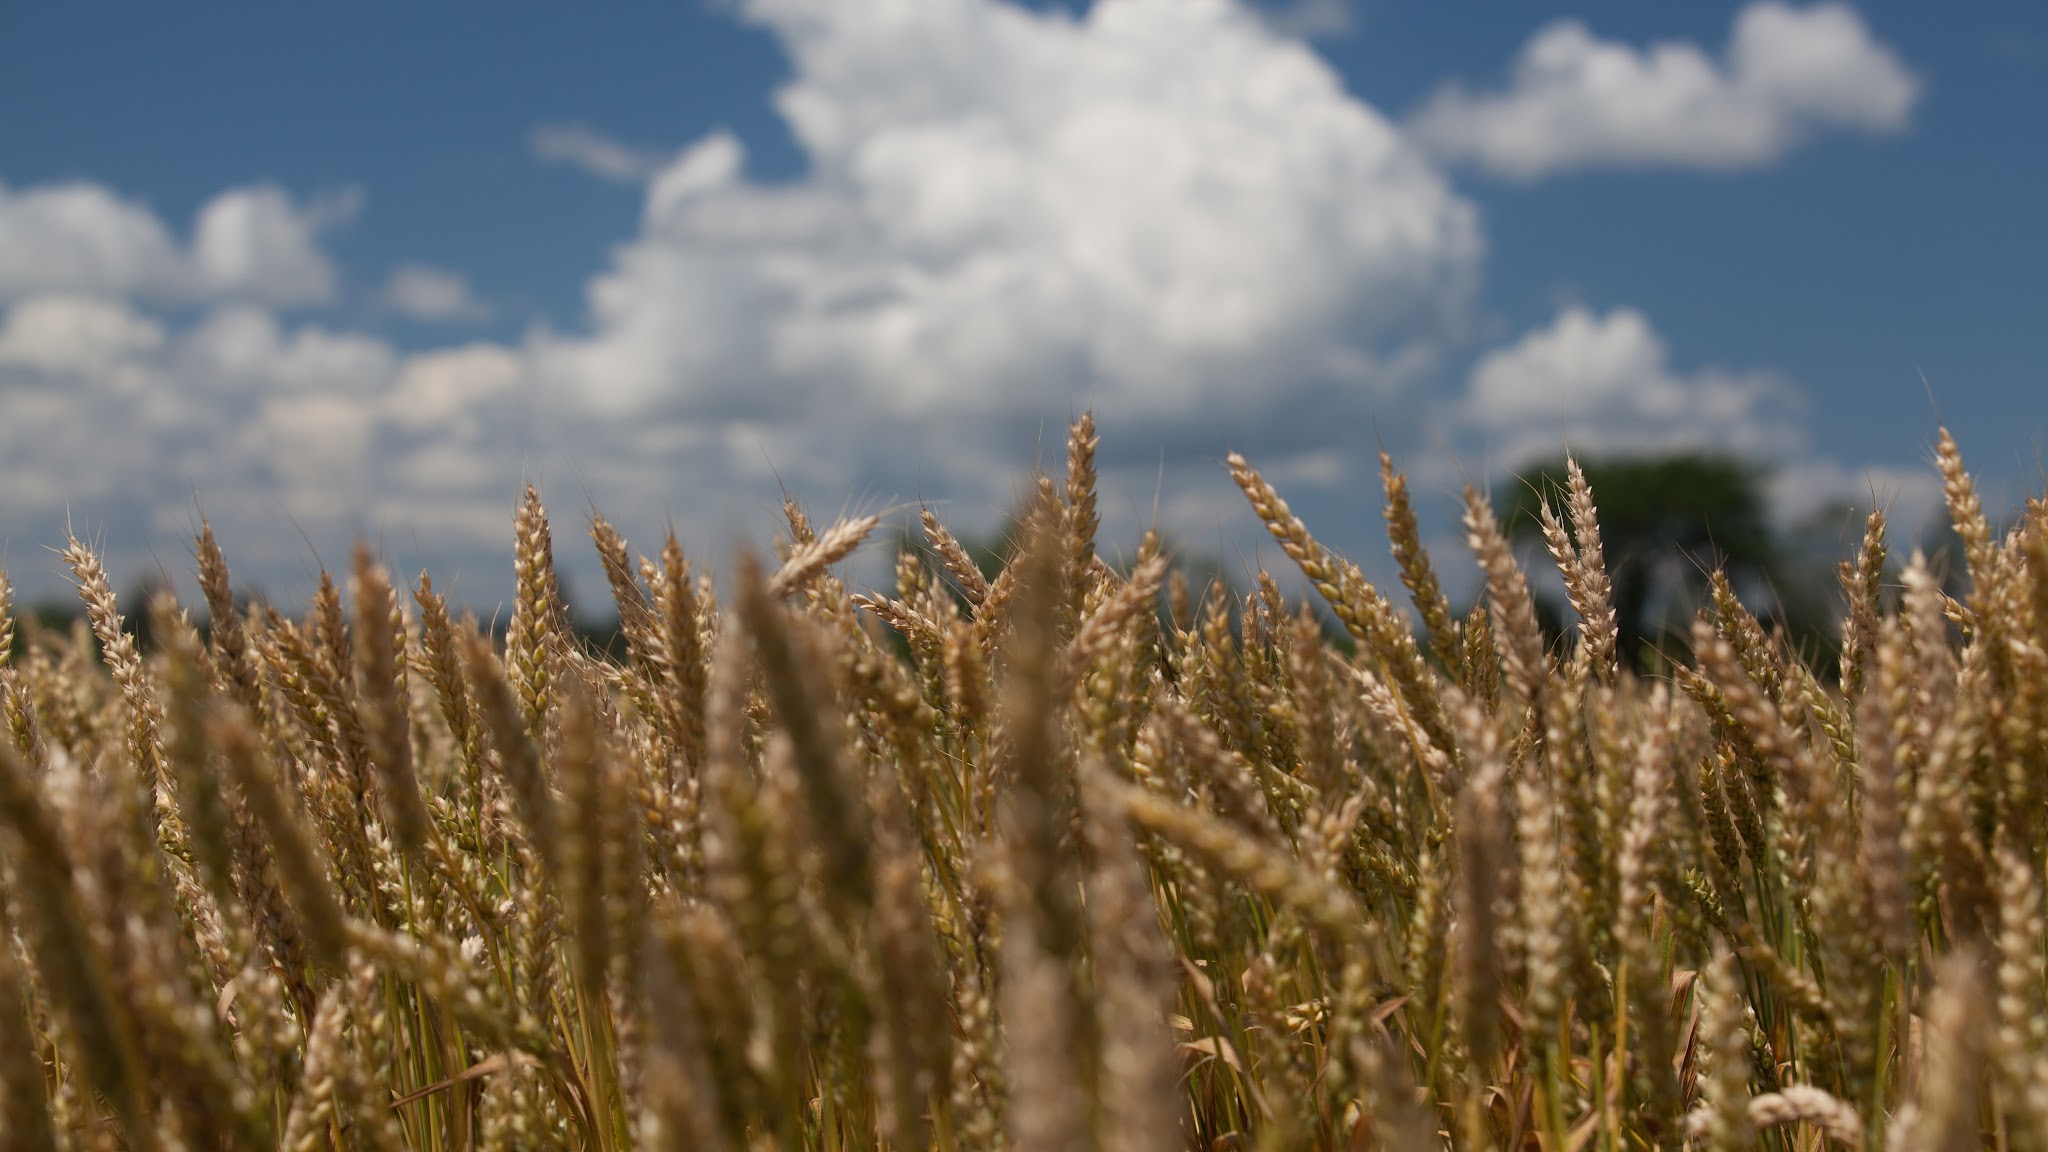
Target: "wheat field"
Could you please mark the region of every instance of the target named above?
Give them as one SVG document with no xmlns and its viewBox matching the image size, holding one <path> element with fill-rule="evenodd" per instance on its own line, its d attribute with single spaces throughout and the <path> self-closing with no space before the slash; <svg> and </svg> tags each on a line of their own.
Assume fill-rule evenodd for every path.
<svg viewBox="0 0 2048 1152">
<path fill-rule="evenodd" d="M 502 643 L 443 601 L 426 576 L 404 591 L 365 548 L 299 620 L 240 602 L 210 529 L 194 545 L 206 627 L 174 600 L 117 605 L 97 554 L 74 538 L 63 552 L 90 621 L 67 636 L 16 628 L 0 577 L 0 1120 L 6 1149 L 1103 1149 L 2048 1149 L 2048 959 L 2042 876 L 2048 841 L 2048 503 L 1995 531 L 1946 431 L 1936 455 L 1969 581 L 1956 600 L 1920 558 L 1890 559 L 1882 513 L 1843 566 L 1839 664 L 1809 665 L 1717 579 L 1669 672 L 1637 676 L 1620 658 L 1593 493 L 1577 471 L 1541 524 L 1577 618 L 1562 640 L 1545 641 L 1526 575 L 1486 498 L 1468 491 L 1463 524 L 1484 583 L 1479 605 L 1455 614 L 1425 550 L 1405 481 L 1383 457 L 1384 514 L 1406 607 L 1319 543 L 1251 464 L 1233 455 L 1229 472 L 1321 604 L 1290 604 L 1265 572 L 1246 595 L 1188 587 L 1150 534 L 1120 571 L 1097 557 L 1093 419 L 1071 428 L 1064 481 L 1039 475 L 1007 563 L 991 578 L 929 511 L 887 594 L 852 594 L 832 570 L 878 528 L 872 517 L 815 528 L 795 504 L 776 558 L 739 557 L 719 592 L 673 541 L 643 558 L 601 517 L 590 528 L 621 618 L 617 658 L 576 641 L 555 574 L 553 527 L 531 488 L 515 515 L 517 596 Z M 121 613 L 151 622 L 144 652 Z"/>
</svg>

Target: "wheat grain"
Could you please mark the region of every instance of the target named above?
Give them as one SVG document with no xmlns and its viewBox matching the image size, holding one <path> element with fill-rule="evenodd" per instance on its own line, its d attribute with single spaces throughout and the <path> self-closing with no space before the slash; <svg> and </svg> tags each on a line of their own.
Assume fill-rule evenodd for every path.
<svg viewBox="0 0 2048 1152">
<path fill-rule="evenodd" d="M 1383 515 L 1420 636 L 1353 564 L 1322 546 L 1256 469 L 1233 456 L 1231 478 L 1358 648 L 1344 654 L 1270 573 L 1196 592 L 1150 533 L 1123 577 L 1098 557 L 1097 429 L 1086 414 L 1069 429 L 1065 486 L 1035 475 L 1007 562 L 989 577 L 929 511 L 920 515 L 927 552 L 898 556 L 894 596 L 853 595 L 828 571 L 879 528 L 869 516 L 818 529 L 792 500 L 780 567 L 740 564 L 728 613 L 674 542 L 639 560 L 601 516 L 590 531 L 626 640 L 620 659 L 574 642 L 537 489 L 513 517 L 517 600 L 504 652 L 421 577 L 410 621 L 383 569 L 358 549 L 345 595 L 324 573 L 304 617 L 238 607 L 219 544 L 203 523 L 194 545 L 207 635 L 167 596 L 145 605 L 153 645 L 128 630 L 97 552 L 72 539 L 65 552 L 88 616 L 70 636 L 17 619 L 0 584 L 0 1003 L 0 1145 L 33 1148 L 834 1148 L 1505 1147 L 2038 1147 L 2048 1136 L 2042 889 L 2048 836 L 2048 502 L 1999 538 L 1949 436 L 1936 457 L 1973 586 L 1959 605 L 1917 556 L 1889 595 L 1882 515 L 1840 572 L 1846 603 L 1841 660 L 1813 664 L 1716 576 L 1691 646 L 1652 676 L 1620 653 L 1593 492 L 1575 461 L 1540 524 L 1581 625 L 1569 659 L 1553 659 L 1508 536 L 1475 492 L 1464 507 L 1485 603 L 1454 615 L 1403 479 L 1382 456 Z"/>
</svg>

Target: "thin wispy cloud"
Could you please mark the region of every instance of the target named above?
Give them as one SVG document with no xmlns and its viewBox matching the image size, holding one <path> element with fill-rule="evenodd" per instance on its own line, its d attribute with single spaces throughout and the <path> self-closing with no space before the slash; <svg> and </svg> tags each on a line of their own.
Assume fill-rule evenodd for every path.
<svg viewBox="0 0 2048 1152">
<path fill-rule="evenodd" d="M 1311 40 L 1328 40 L 1348 36 L 1358 31 L 1361 22 L 1356 0 L 1286 0 L 1262 9 L 1263 17 L 1269 26 L 1281 35 Z"/>
<path fill-rule="evenodd" d="M 1228 3 L 1145 0 L 1099 5 L 1078 19 L 989 3 L 908 5 L 889 22 L 830 0 L 763 0 L 743 8 L 783 42 L 796 74 L 777 97 L 811 173 L 795 183 L 757 184 L 743 176 L 743 145 L 723 132 L 699 141 L 649 182 L 642 230 L 591 287 L 592 332 L 548 345 L 542 365 L 568 391 L 619 407 L 709 413 L 738 409 L 794 411 L 824 396 L 860 411 L 976 414 L 1092 397 L 1108 418 L 1277 405 L 1311 387 L 1385 396 L 1399 387 L 1405 359 L 1439 337 L 1464 306 L 1484 250 L 1475 211 L 1381 113 L 1349 94 L 1321 58 Z"/>
<path fill-rule="evenodd" d="M 553 123 L 536 126 L 528 139 L 533 156 L 549 164 L 573 168 L 606 181 L 621 184 L 640 184 L 659 171 L 673 158 L 671 153 L 631 147 L 584 125 L 569 123 Z"/>
<path fill-rule="evenodd" d="M 151 208 L 95 183 L 78 181 L 19 189 L 0 184 L 0 299 L 19 299 L 47 292 L 87 293 L 171 302 L 238 301 L 283 306 L 322 304 L 334 296 L 337 274 L 321 246 L 321 234 L 355 216 L 363 198 L 355 191 L 300 202 L 273 184 L 225 189 L 200 208 L 188 243 L 181 245 Z"/>
</svg>

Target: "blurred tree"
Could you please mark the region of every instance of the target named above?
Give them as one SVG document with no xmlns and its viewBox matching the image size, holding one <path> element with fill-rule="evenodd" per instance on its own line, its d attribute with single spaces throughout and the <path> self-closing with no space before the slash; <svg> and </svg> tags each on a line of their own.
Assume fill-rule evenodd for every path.
<svg viewBox="0 0 2048 1152">
<path fill-rule="evenodd" d="M 1827 593 L 1793 557 L 1771 528 L 1763 476 L 1756 467 L 1735 458 L 1705 454 L 1583 459 L 1579 461 L 1592 490 L 1617 619 L 1619 652 L 1639 665 L 1674 631 L 1681 632 L 1703 594 L 1707 575 L 1719 567 L 1763 615 L 1775 617 L 1799 645 L 1827 640 Z M 1540 505 L 1547 498 L 1561 511 L 1566 472 L 1562 459 L 1526 468 L 1495 491 L 1495 502 L 1513 539 L 1541 544 Z"/>
</svg>

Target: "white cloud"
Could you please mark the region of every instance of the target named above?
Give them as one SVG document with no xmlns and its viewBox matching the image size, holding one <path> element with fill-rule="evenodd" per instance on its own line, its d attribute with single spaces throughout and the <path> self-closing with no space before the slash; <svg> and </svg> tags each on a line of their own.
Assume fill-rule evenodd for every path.
<svg viewBox="0 0 2048 1152">
<path fill-rule="evenodd" d="M 152 318 L 128 303 L 54 294 L 15 302 L 0 323 L 0 514 L 16 560 L 34 559 L 31 546 L 60 541 L 67 522 L 107 540 L 117 580 L 172 567 L 188 545 L 196 498 L 224 536 L 236 567 L 256 583 L 298 591 L 311 560 L 304 540 L 316 541 L 332 562 L 350 536 L 384 526 L 368 518 L 381 508 L 432 507 L 439 497 L 431 490 L 399 491 L 384 461 L 414 446 L 387 406 L 410 363 L 384 341 L 364 334 L 286 322 L 270 311 L 250 305 L 223 305 L 185 323 Z M 13 575 L 30 595 L 48 595 L 58 588 L 52 566 L 23 563 Z M 514 490 L 519 463 L 516 447 L 500 467 L 500 495 Z"/>
<path fill-rule="evenodd" d="M 167 230 L 146 206 L 121 198 L 99 185 L 77 182 L 13 190 L 0 183 L 0 300 L 47 292 L 166 295 L 176 292 L 186 276 L 183 258 Z"/>
<path fill-rule="evenodd" d="M 1515 463 L 1537 450 L 1554 450 L 1561 441 L 1586 451 L 1649 451 L 1679 448 L 1717 448 L 1754 456 L 1788 447 L 1799 436 L 1793 417 L 1798 395 L 1772 375 L 1707 369 L 1686 373 L 1672 369 L 1664 342 L 1640 312 L 1621 307 L 1600 315 L 1578 305 L 1563 310 L 1553 322 L 1483 356 L 1472 371 L 1462 414 L 1467 425 L 1483 432 L 1503 458 Z"/>
<path fill-rule="evenodd" d="M 280 189 L 266 185 L 232 188 L 217 195 L 200 209 L 189 251 L 182 251 L 152 210 L 92 183 L 74 182 L 12 191 L 0 184 L 0 301 L 50 293 L 82 293 L 139 298 L 159 302 L 242 301 L 278 306 L 323 303 L 333 296 L 336 275 L 318 244 L 318 233 L 352 215 L 358 198 L 351 194 L 301 206 Z"/>
<path fill-rule="evenodd" d="M 465 464 L 489 478 L 494 510 L 511 498 L 523 464 L 524 366 L 516 350 L 483 346 L 404 356 L 380 336 L 286 319 L 279 310 L 332 297 L 336 280 L 319 235 L 357 209 L 353 195 L 301 203 L 270 187 L 227 189 L 202 207 L 189 244 L 181 245 L 151 210 L 95 184 L 69 184 L 0 192 L 0 518 L 18 560 L 30 546 L 60 540 L 68 523 L 105 538 L 119 579 L 160 568 L 185 548 L 196 496 L 234 550 L 238 567 L 261 584 L 301 587 L 309 558 L 303 539 L 319 541 L 331 558 L 352 535 L 388 524 L 437 526 L 437 546 L 477 551 L 485 542 L 452 531 L 484 522 L 476 492 L 408 484 L 406 467 L 416 460 L 442 460 L 441 479 Z M 29 595 L 48 595 L 62 586 L 47 565 L 17 565 L 16 582 Z M 434 293 L 413 291 L 412 303 L 434 305 Z"/>
<path fill-rule="evenodd" d="M 288 328 L 273 313 L 250 306 L 232 306 L 212 312 L 184 335 L 174 351 L 183 376 L 215 379 L 222 389 L 246 388 L 257 392 L 327 392 L 372 397 L 395 370 L 397 356 L 385 341 L 366 334 L 334 331 L 312 324 Z"/>
<path fill-rule="evenodd" d="M 47 373 L 104 371 L 161 346 L 165 338 L 163 326 L 120 302 L 86 296 L 50 295 L 27 299 L 10 310 L 0 325 L 0 364 L 15 365 Z"/>
<path fill-rule="evenodd" d="M 643 182 L 662 169 L 671 158 L 671 153 L 634 148 L 582 125 L 555 123 L 537 126 L 530 135 L 529 145 L 535 157 L 549 163 L 573 168 L 614 183 L 635 184 Z"/>
<path fill-rule="evenodd" d="M 1798 8 L 1771 0 L 1760 0 L 1741 9 L 1723 59 L 1717 62 L 1691 43 L 1663 42 L 1641 50 L 1598 38 L 1578 20 L 1559 20 L 1541 29 L 1525 46 L 1507 91 L 1477 94 L 1455 84 L 1440 90 L 1412 119 L 1415 137 L 1444 159 L 1467 162 L 1505 178 L 1529 180 L 1574 168 L 1599 166 L 1731 169 L 1768 165 L 1820 130 L 1839 129 L 1881 134 L 1904 130 L 1921 86 L 1890 48 L 1876 40 L 1855 9 L 1837 2 Z"/>
<path fill-rule="evenodd" d="M 526 374 L 525 361 L 511 350 L 485 342 L 466 346 L 418 354 L 407 359 L 398 374 L 396 384 L 386 406 L 387 417 L 394 425 L 414 432 L 455 429 L 481 409 L 519 392 Z"/>
<path fill-rule="evenodd" d="M 826 409 L 871 420 L 911 414 L 1057 415 L 1091 401 L 1110 419 L 1151 422 L 1201 419 L 1329 397 L 1356 408 L 1390 392 L 1459 317 L 1483 250 L 1475 213 L 1387 119 L 1349 95 L 1322 59 L 1225 0 L 1126 0 L 1097 4 L 1082 18 L 972 0 L 910 0 L 876 8 L 816 0 L 753 0 L 743 10 L 782 39 L 796 74 L 776 98 L 811 166 L 806 179 L 767 187 L 745 180 L 740 144 L 724 134 L 699 141 L 650 182 L 642 233 L 590 288 L 591 334 L 544 340 L 539 349 L 543 386 L 618 411 L 777 418 Z"/>
<path fill-rule="evenodd" d="M 466 279 L 455 273 L 423 264 L 404 264 L 393 270 L 377 299 L 382 307 L 417 320 L 428 321 L 480 321 L 489 318 L 490 309 L 474 295 Z"/>
<path fill-rule="evenodd" d="M 1360 23 L 1354 0 L 1286 0 L 1261 9 L 1263 19 L 1277 34 L 1306 39 L 1337 39 L 1354 33 Z"/>
<path fill-rule="evenodd" d="M 333 269 L 317 243 L 320 229 L 353 215 L 357 198 L 349 197 L 301 208 L 280 188 L 266 185 L 229 190 L 215 197 L 200 211 L 192 244 L 192 263 L 199 287 L 208 298 L 246 300 L 277 306 L 322 303 L 331 299 L 336 284 Z"/>
</svg>

